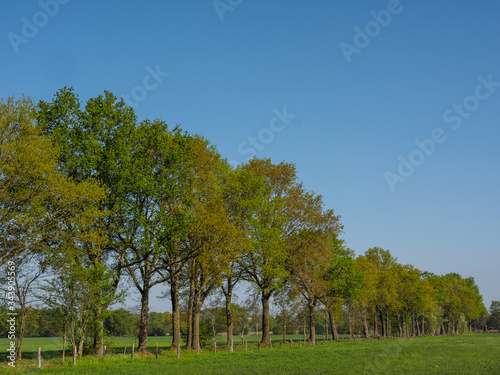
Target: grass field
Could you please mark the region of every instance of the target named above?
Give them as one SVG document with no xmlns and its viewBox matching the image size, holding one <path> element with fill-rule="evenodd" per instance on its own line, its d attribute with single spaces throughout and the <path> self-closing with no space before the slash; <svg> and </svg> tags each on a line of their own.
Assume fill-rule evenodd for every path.
<svg viewBox="0 0 500 375">
<path fill-rule="evenodd" d="M 105 359 L 88 356 L 77 360 L 77 365 L 73 366 L 71 359 L 67 359 L 64 365 L 61 364 L 60 353 L 61 341 L 57 338 L 38 338 L 26 339 L 25 358 L 15 369 L 9 368 L 4 361 L 0 367 L 0 373 L 87 374 L 191 374 L 366 374 L 500 374 L 500 334 L 472 334 L 446 337 L 426 337 L 402 340 L 398 339 L 359 341 L 334 344 L 325 344 L 321 343 L 317 346 L 298 346 L 298 340 L 303 336 L 294 336 L 295 344 L 291 349 L 287 344 L 280 348 L 278 335 L 273 337 L 274 349 L 255 350 L 258 336 L 247 336 L 250 351 L 244 352 L 240 340 L 236 339 L 236 345 L 234 354 L 223 349 L 224 336 L 219 338 L 219 351 L 215 355 L 208 348 L 199 355 L 192 352 L 182 352 L 180 360 L 176 358 L 176 353 L 166 351 L 171 341 L 171 337 L 153 337 L 148 340 L 151 353 L 157 341 L 162 353 L 157 361 L 152 355 L 146 358 L 136 354 L 134 361 L 130 360 L 130 345 L 133 340 L 124 338 L 115 339 L 112 351 Z M 39 345 L 43 348 L 43 358 L 42 369 L 36 368 L 36 361 L 30 353 L 34 353 Z M 7 339 L 0 339 L 0 348 L 7 347 Z M 127 355 L 123 356 L 123 348 L 128 345 Z"/>
</svg>

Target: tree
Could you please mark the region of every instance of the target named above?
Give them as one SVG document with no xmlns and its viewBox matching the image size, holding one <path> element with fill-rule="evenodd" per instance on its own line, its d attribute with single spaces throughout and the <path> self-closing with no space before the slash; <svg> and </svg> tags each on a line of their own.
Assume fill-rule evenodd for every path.
<svg viewBox="0 0 500 375">
<path fill-rule="evenodd" d="M 327 282 L 325 276 L 328 271 L 332 256 L 331 249 L 328 237 L 322 233 L 319 232 L 314 234 L 317 236 L 316 240 L 302 247 L 300 252 L 296 252 L 297 256 L 293 257 L 294 266 L 292 272 L 292 282 L 299 293 L 301 293 L 307 304 L 309 324 L 309 331 L 310 333 L 309 340 L 312 345 L 316 344 L 315 315 L 315 309 L 317 304 L 323 295 Z"/>
<path fill-rule="evenodd" d="M 105 312 L 104 325 L 105 329 L 108 333 L 110 335 L 122 337 L 125 336 L 137 336 L 137 322 L 138 318 L 137 315 L 133 314 L 122 308 Z"/>
<path fill-rule="evenodd" d="M 184 267 L 193 256 L 193 251 L 187 248 L 185 244 L 191 223 L 195 220 L 191 207 L 193 201 L 191 187 L 193 180 L 192 170 L 195 153 L 192 149 L 196 140 L 177 127 L 171 132 L 163 121 L 143 121 L 133 135 L 132 142 L 132 161 L 130 167 L 134 178 L 124 182 L 124 190 L 127 194 L 123 201 L 128 213 L 118 233 L 125 250 L 123 263 L 141 295 L 141 317 L 139 331 L 139 351 L 146 352 L 149 310 L 149 291 L 155 285 L 168 281 L 171 287 L 173 310 L 173 326 L 174 334 L 172 346 L 176 348 L 180 343 L 179 278 Z"/>
<path fill-rule="evenodd" d="M 398 299 L 397 290 L 397 275 L 394 271 L 393 267 L 397 264 L 397 259 L 391 255 L 390 251 L 377 247 L 368 249 L 365 253 L 365 258 L 377 268 L 377 280 L 375 306 L 375 313 L 379 315 L 382 329 L 382 334 L 384 337 L 392 335 L 390 331 L 392 326 L 391 321 L 391 312 L 397 308 Z"/>
<path fill-rule="evenodd" d="M 396 265 L 394 269 L 398 278 L 397 282 L 398 302 L 395 310 L 397 317 L 397 322 L 399 330 L 399 337 L 407 337 L 407 328 L 406 323 L 408 318 L 411 318 L 412 333 L 414 337 L 420 332 L 420 327 L 418 323 L 419 318 L 430 306 L 434 291 L 427 280 L 422 278 L 422 272 L 410 265 Z"/>
<path fill-rule="evenodd" d="M 189 268 L 190 292 L 192 311 L 192 342 L 188 336 L 188 347 L 198 348 L 200 338 L 200 313 L 205 300 L 217 286 L 219 286 L 230 272 L 234 263 L 236 254 L 240 251 L 242 233 L 235 218 L 231 216 L 225 194 L 227 180 L 231 171 L 228 164 L 222 160 L 219 154 L 214 147 L 209 145 L 208 141 L 200 137 L 196 137 L 193 144 L 195 158 L 191 191 L 192 201 L 191 210 L 193 219 L 190 223 L 186 240 L 183 244 L 187 252 L 193 254 Z M 232 347 L 232 331 L 227 338 L 231 337 L 230 347 Z"/>
<path fill-rule="evenodd" d="M 265 180 L 257 176 L 251 171 L 239 167 L 235 169 L 228 169 L 223 176 L 222 186 L 223 186 L 222 194 L 226 209 L 228 220 L 232 227 L 231 238 L 227 238 L 231 256 L 226 258 L 227 261 L 224 268 L 221 269 L 221 275 L 220 286 L 225 298 L 226 324 L 227 326 L 227 340 L 226 344 L 229 348 L 233 346 L 233 338 L 234 326 L 232 301 L 234 288 L 243 278 L 243 270 L 240 264 L 241 258 L 246 252 L 250 251 L 251 246 L 251 242 L 248 236 L 252 216 L 258 206 L 261 199 L 265 191 Z M 243 332 L 245 328 L 245 318 L 240 314 L 237 319 L 242 326 L 241 336 L 243 341 Z"/>
<path fill-rule="evenodd" d="M 149 314 L 148 335 L 149 336 L 165 336 L 166 334 L 165 326 L 164 326 L 162 321 L 163 317 L 163 313 L 154 312 L 150 312 Z"/>
<path fill-rule="evenodd" d="M 94 269 L 96 283 L 93 289 L 98 299 L 94 306 L 95 331 L 94 336 L 94 349 L 97 354 L 102 354 L 104 329 L 103 312 L 114 300 L 122 269 L 124 246 L 119 235 L 119 229 L 127 219 L 128 211 L 123 202 L 128 193 L 124 188 L 124 183 L 132 178 L 130 166 L 132 154 L 130 140 L 136 125 L 136 117 L 131 107 L 126 107 L 124 100 L 118 100 L 112 93 L 105 91 L 103 95 L 89 99 L 83 110 L 78 98 L 73 92 L 72 88 L 62 88 L 50 103 L 39 101 L 38 108 L 37 121 L 44 134 L 50 136 L 52 141 L 58 148 L 59 169 L 68 178 L 80 184 L 98 184 L 105 195 L 101 195 L 95 199 L 95 208 L 101 212 L 92 229 L 100 233 L 100 238 L 95 237 L 94 241 L 85 243 L 74 242 L 74 246 L 79 247 L 81 252 L 89 261 L 88 266 Z M 68 225 L 69 230 L 74 233 L 78 229 Z"/>
<path fill-rule="evenodd" d="M 287 220 L 283 213 L 284 204 L 282 196 L 294 181 L 296 177 L 294 167 L 287 164 L 273 165 L 267 160 L 252 159 L 246 167 L 258 176 L 265 178 L 268 188 L 249 220 L 249 230 L 248 235 L 251 240 L 251 246 L 248 252 L 241 257 L 240 264 L 245 274 L 246 279 L 254 284 L 261 294 L 262 312 L 262 344 L 269 345 L 269 302 L 273 293 L 281 288 L 289 277 L 289 273 L 286 266 L 289 255 L 285 240 L 285 225 Z"/>
<path fill-rule="evenodd" d="M 356 270 L 364 276 L 364 280 L 360 289 L 360 293 L 356 301 L 357 305 L 362 313 L 365 338 L 369 337 L 367 320 L 369 316 L 374 318 L 374 334 L 377 335 L 378 331 L 376 311 L 378 277 L 378 270 L 376 265 L 368 261 L 367 257 L 361 255 L 356 258 Z"/>
<path fill-rule="evenodd" d="M 357 303 L 360 293 L 361 287 L 365 279 L 363 274 L 356 266 L 353 251 L 346 248 L 342 240 L 335 237 L 330 240 L 330 247 L 331 255 L 323 276 L 323 288 L 319 297 L 325 307 L 328 317 L 333 338 L 338 343 L 337 323 L 335 317 L 341 314 L 343 304 L 348 303 L 352 304 Z"/>
<path fill-rule="evenodd" d="M 70 264 L 66 264 L 56 277 L 51 279 L 46 280 L 45 285 L 41 288 L 45 293 L 40 296 L 45 304 L 56 311 L 61 327 L 63 338 L 63 351 L 65 350 L 67 334 L 69 335 L 70 341 L 73 347 L 78 349 L 78 356 L 83 356 L 83 346 L 86 335 L 86 329 L 91 319 L 93 305 L 96 301 L 93 289 L 93 280 L 92 270 L 85 265 L 75 260 Z"/>
<path fill-rule="evenodd" d="M 25 333 L 27 314 L 33 307 L 32 305 L 38 301 L 34 293 L 38 285 L 37 284 L 45 270 L 45 266 L 40 263 L 40 256 L 37 254 L 31 254 L 26 257 L 15 257 L 7 263 L 5 275 L 12 275 L 13 283 L 9 283 L 7 288 L 3 288 L 7 296 L 10 296 L 9 301 L 16 302 L 19 307 L 20 314 L 20 321 L 15 354 L 16 360 L 22 360 L 22 344 Z"/>
<path fill-rule="evenodd" d="M 292 260 L 311 246 L 320 237 L 316 234 L 322 232 L 334 237 L 339 234 L 342 228 L 338 216 L 333 215 L 333 210 L 323 210 L 322 197 L 311 192 L 306 191 L 298 179 L 294 165 L 288 163 L 272 164 L 269 159 L 259 159 L 253 158 L 243 168 L 253 172 L 257 176 L 265 179 L 267 190 L 262 196 L 262 200 L 255 210 L 249 221 L 249 230 L 248 235 L 251 240 L 251 250 L 244 255 L 240 263 L 247 279 L 253 283 L 261 293 L 261 298 L 263 311 L 262 320 L 262 344 L 269 345 L 269 301 L 274 292 L 280 289 L 289 279 L 296 263 Z"/>
<path fill-rule="evenodd" d="M 232 302 L 231 307 L 231 316 L 232 320 L 235 324 L 234 330 L 239 330 L 241 339 L 242 346 L 244 343 L 244 336 L 249 325 L 249 313 L 244 306 L 241 306 Z M 227 324 L 227 319 L 226 322 Z"/>
<path fill-rule="evenodd" d="M 500 329 L 500 301 L 492 301 L 492 302 L 489 309 L 489 313 L 490 315 L 487 323 L 490 328 L 496 329 Z"/>
<path fill-rule="evenodd" d="M 283 340 L 286 341 L 287 334 L 291 329 L 294 324 L 293 323 L 294 312 L 299 309 L 299 306 L 297 296 L 297 290 L 294 288 L 285 286 L 276 293 L 274 297 L 274 302 L 278 310 L 278 320 L 282 325 Z"/>
</svg>

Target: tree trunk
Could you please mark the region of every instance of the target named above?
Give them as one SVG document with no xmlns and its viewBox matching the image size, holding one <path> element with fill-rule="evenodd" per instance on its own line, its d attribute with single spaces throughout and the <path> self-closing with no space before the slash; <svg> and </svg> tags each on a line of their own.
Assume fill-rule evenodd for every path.
<svg viewBox="0 0 500 375">
<path fill-rule="evenodd" d="M 199 299 L 199 295 L 198 295 L 195 290 L 193 301 L 193 312 L 192 316 L 193 316 L 192 322 L 193 330 L 193 335 L 192 344 L 193 348 L 197 348 L 200 344 L 200 321 L 201 305 Z"/>
<path fill-rule="evenodd" d="M 326 316 L 324 321 L 325 323 L 325 339 L 327 343 L 329 339 L 328 324 L 328 320 Z"/>
<path fill-rule="evenodd" d="M 305 315 L 304 313 L 303 329 L 303 339 L 304 343 L 305 343 L 307 339 L 306 336 L 306 330 L 307 320 L 305 316 Z"/>
<path fill-rule="evenodd" d="M 287 330 L 286 326 L 286 322 L 283 327 L 283 341 L 286 342 L 286 328 Z"/>
<path fill-rule="evenodd" d="M 228 288 L 228 290 L 226 294 L 225 292 L 226 302 L 226 313 L 227 335 L 227 340 L 226 344 L 228 348 L 232 348 L 233 346 L 233 335 L 234 327 L 231 307 L 232 305 L 232 288 Z"/>
<path fill-rule="evenodd" d="M 368 326 L 366 313 L 363 313 L 363 319 L 364 337 L 365 339 L 369 339 L 369 331 Z"/>
<path fill-rule="evenodd" d="M 386 328 L 387 336 L 390 337 L 391 337 L 392 333 L 392 327 L 391 320 L 389 312 L 389 310 L 387 310 L 386 313 Z"/>
<path fill-rule="evenodd" d="M 103 356 L 104 340 L 104 320 L 102 314 L 102 307 L 98 306 L 95 310 L 95 317 L 96 323 L 94 333 L 94 341 L 93 345 L 95 354 L 99 356 Z"/>
<path fill-rule="evenodd" d="M 338 333 L 337 330 L 337 326 L 332 313 L 329 309 L 328 314 L 330 322 L 331 332 L 332 330 L 332 336 L 336 343 L 340 342 L 339 341 Z"/>
<path fill-rule="evenodd" d="M 263 311 L 262 314 L 262 337 L 261 344 L 270 346 L 269 320 L 269 300 L 271 296 L 271 293 L 268 287 L 262 288 L 262 296 L 261 298 Z"/>
<path fill-rule="evenodd" d="M 26 316 L 27 314 L 26 309 L 24 304 L 21 309 L 21 322 L 20 326 L 19 333 L 16 350 L 16 361 L 22 359 L 22 343 L 24 336 L 25 328 Z"/>
<path fill-rule="evenodd" d="M 415 316 L 416 321 L 417 335 L 420 336 L 421 336 L 420 325 L 418 319 L 419 318 L 417 314 Z"/>
<path fill-rule="evenodd" d="M 348 315 L 348 319 L 349 337 L 349 341 L 352 341 L 354 336 L 354 318 L 352 310 L 352 305 L 349 309 Z"/>
<path fill-rule="evenodd" d="M 189 295 L 188 301 L 187 326 L 187 337 L 186 350 L 197 349 L 197 346 L 194 345 L 192 341 L 193 341 L 193 312 L 194 314 L 193 308 L 194 286 L 194 278 L 192 277 L 191 279 Z"/>
<path fill-rule="evenodd" d="M 381 310 L 382 309 L 378 309 L 379 314 L 381 322 L 382 334 L 383 337 L 386 337 L 386 324 L 384 324 L 384 319 L 383 314 Z"/>
<path fill-rule="evenodd" d="M 178 279 L 176 275 L 171 281 L 171 290 L 172 316 L 172 333 L 173 337 L 171 347 L 170 345 L 170 350 L 177 350 L 178 346 L 180 349 L 180 317 L 179 294 Z"/>
<path fill-rule="evenodd" d="M 403 329 L 401 323 L 401 313 L 399 312 L 397 312 L 397 322 L 399 333 L 399 338 L 403 338 Z"/>
<path fill-rule="evenodd" d="M 148 278 L 144 281 L 143 288 L 141 291 L 141 311 L 138 337 L 139 341 L 139 345 L 138 346 L 137 351 L 145 355 L 147 351 L 147 338 L 149 306 L 148 304 L 149 300 L 149 280 Z"/>
<path fill-rule="evenodd" d="M 309 340 L 312 345 L 315 345 L 316 341 L 315 320 L 315 304 L 317 304 L 313 301 L 309 301 L 308 303 L 309 313 Z"/>
<path fill-rule="evenodd" d="M 212 290 L 213 286 L 209 286 L 203 285 L 203 278 L 201 278 L 200 284 L 199 288 L 195 287 L 194 291 L 193 302 L 193 347 L 197 348 L 200 343 L 200 316 L 202 307 L 205 300 Z M 215 339 L 216 332 L 215 331 L 215 314 L 212 314 L 212 320 L 213 338 Z M 203 291 L 202 288 L 206 288 Z"/>
<path fill-rule="evenodd" d="M 66 325 L 64 326 L 63 339 L 63 348 L 62 357 L 62 361 L 64 364 L 65 357 L 66 341 Z"/>
<path fill-rule="evenodd" d="M 85 335 L 83 334 L 82 333 L 78 347 L 78 356 L 81 357 L 83 356 L 83 350 L 85 338 Z"/>
</svg>

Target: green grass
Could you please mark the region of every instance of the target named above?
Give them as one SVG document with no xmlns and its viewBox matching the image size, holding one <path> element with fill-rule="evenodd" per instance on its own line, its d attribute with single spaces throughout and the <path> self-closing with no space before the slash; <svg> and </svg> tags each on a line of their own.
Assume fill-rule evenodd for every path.
<svg viewBox="0 0 500 375">
<path fill-rule="evenodd" d="M 59 337 L 43 337 L 39 338 L 23 338 L 23 359 L 34 359 L 36 356 L 38 346 L 42 348 L 42 358 L 47 359 L 58 358 L 62 358 L 62 352 L 63 340 Z M 126 353 L 130 354 L 131 344 L 135 342 L 135 348 L 138 348 L 138 339 L 131 337 L 114 337 L 106 340 L 108 347 L 108 353 L 122 354 L 126 345 Z M 153 354 L 155 350 L 156 343 L 158 343 L 160 351 L 167 351 L 171 345 L 172 341 L 172 336 L 152 336 L 148 338 L 148 351 Z M 261 339 L 261 335 L 245 335 L 244 338 L 248 343 L 248 350 L 252 350 L 257 348 L 257 342 Z M 226 336 L 217 336 L 216 339 L 218 349 L 223 351 L 228 349 L 225 347 L 226 341 Z M 241 342 L 241 336 L 234 336 L 234 347 L 235 351 L 243 351 L 244 347 Z M 295 345 L 299 345 L 299 340 L 303 340 L 303 335 L 287 335 L 287 340 L 291 339 L 295 340 Z M 272 336 L 273 347 L 280 348 L 280 343 L 281 335 Z M 0 338 L 0 349 L 8 346 L 9 339 Z M 203 343 L 207 348 L 211 346 L 211 338 Z M 317 335 L 318 340 L 323 340 L 324 335 Z M 347 339 L 348 335 L 339 335 L 339 337 Z M 69 339 L 66 344 L 69 345 Z"/>
<path fill-rule="evenodd" d="M 36 361 L 32 359 L 23 360 L 14 371 L 4 364 L 0 365 L 0 373 L 16 373 L 14 372 L 53 374 L 207 374 L 427 374 L 500 374 L 500 334 L 474 334 L 445 337 L 427 337 L 403 340 L 397 339 L 346 342 L 338 344 L 324 344 L 298 347 L 298 340 L 292 349 L 287 345 L 280 349 L 278 336 L 273 337 L 274 349 L 250 350 L 255 344 L 258 337 L 248 335 L 249 345 L 249 352 L 242 351 L 241 341 L 236 338 L 236 352 L 220 351 L 216 354 L 206 349 L 199 356 L 194 352 L 182 352 L 179 360 L 173 352 L 163 352 L 157 361 L 153 356 L 145 357 L 137 355 L 133 361 L 129 358 L 130 348 L 123 357 L 123 345 L 133 341 L 122 338 L 115 340 L 116 354 L 108 354 L 106 360 L 95 357 L 86 357 L 78 359 L 77 366 L 73 366 L 70 358 L 62 366 L 60 358 L 48 359 L 51 350 L 57 353 L 57 344 L 62 344 L 54 339 L 46 338 L 26 339 L 26 352 L 40 346 L 48 348 L 41 369 L 36 368 Z M 171 337 L 152 337 L 148 340 L 151 352 L 157 341 L 161 349 L 165 349 L 170 345 Z M 1 348 L 5 346 L 7 340 L 1 339 L 0 344 Z M 224 337 L 218 337 L 220 345 L 224 342 Z"/>
</svg>

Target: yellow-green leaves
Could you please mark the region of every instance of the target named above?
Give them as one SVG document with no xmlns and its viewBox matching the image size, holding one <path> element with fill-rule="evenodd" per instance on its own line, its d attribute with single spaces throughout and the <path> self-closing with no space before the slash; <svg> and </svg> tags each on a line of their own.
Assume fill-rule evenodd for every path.
<svg viewBox="0 0 500 375">
<path fill-rule="evenodd" d="M 104 192 L 93 183 L 77 184 L 61 174 L 58 168 L 58 151 L 47 136 L 42 135 L 35 122 L 36 108 L 32 100 L 26 97 L 16 100 L 12 97 L 0 101 L 0 242 L 0 266 L 10 258 L 28 250 L 37 251 L 47 249 L 46 243 L 59 243 L 68 238 L 69 233 L 65 230 L 70 222 L 79 227 L 78 233 L 71 233 L 72 241 L 86 241 L 91 237 L 99 236 L 99 234 L 89 231 L 89 222 L 99 215 L 92 207 L 92 203 L 102 198 Z"/>
</svg>

